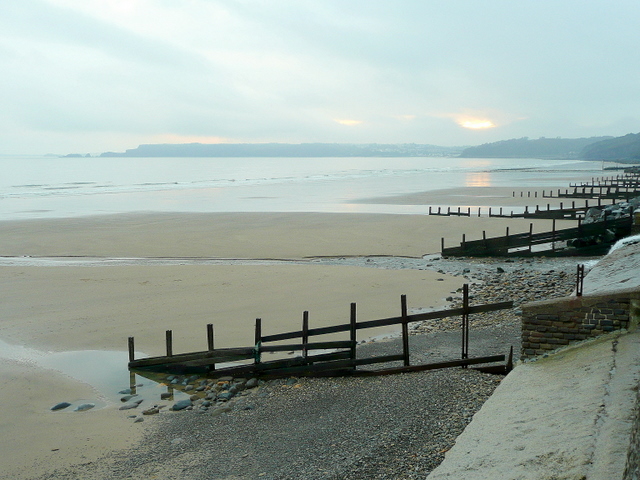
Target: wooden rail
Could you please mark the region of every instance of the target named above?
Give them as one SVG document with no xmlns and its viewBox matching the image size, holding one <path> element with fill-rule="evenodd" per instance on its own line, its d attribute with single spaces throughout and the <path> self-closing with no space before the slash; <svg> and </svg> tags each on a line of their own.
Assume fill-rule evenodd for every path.
<svg viewBox="0 0 640 480">
<path fill-rule="evenodd" d="M 213 325 L 207 325 L 207 340 L 208 350 L 177 354 L 172 353 L 172 332 L 166 331 L 167 355 L 138 359 L 134 358 L 134 338 L 129 336 L 129 368 L 156 371 L 185 371 L 196 370 L 228 375 L 266 375 L 270 376 L 336 374 L 356 374 L 359 366 L 402 361 L 403 366 L 393 368 L 441 368 L 504 361 L 506 356 L 469 358 L 469 315 L 512 308 L 513 302 L 502 302 L 473 306 L 469 305 L 468 285 L 464 285 L 462 307 L 409 315 L 405 295 L 401 295 L 401 316 L 358 322 L 356 318 L 356 303 L 351 304 L 349 323 L 309 329 L 308 311 L 303 313 L 302 330 L 269 335 L 262 335 L 262 319 L 256 319 L 253 346 L 245 347 L 213 349 Z M 440 364 L 430 364 L 411 367 L 409 353 L 409 323 L 453 316 L 462 316 L 462 353 L 460 359 Z M 366 358 L 356 358 L 357 331 L 373 328 L 394 325 L 401 325 L 402 351 L 397 354 Z M 302 354 L 293 358 L 263 361 L 262 354 L 268 352 L 281 352 L 298 350 Z M 318 342 L 310 341 L 312 337 L 349 331 L 349 339 Z M 220 367 L 215 365 L 248 360 L 252 362 L 238 365 Z M 269 343 L 300 339 L 300 343 L 269 345 Z"/>
</svg>

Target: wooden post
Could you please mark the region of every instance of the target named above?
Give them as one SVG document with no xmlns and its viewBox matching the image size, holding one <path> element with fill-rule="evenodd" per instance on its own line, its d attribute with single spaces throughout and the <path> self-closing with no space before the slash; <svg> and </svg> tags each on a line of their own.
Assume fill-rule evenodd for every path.
<svg viewBox="0 0 640 480">
<path fill-rule="evenodd" d="M 488 216 L 491 217 L 492 215 L 492 209 L 493 208 L 489 207 L 489 212 Z"/>
<path fill-rule="evenodd" d="M 532 251 L 532 241 L 533 227 L 533 223 L 530 223 L 529 236 L 529 253 L 533 252 Z"/>
<path fill-rule="evenodd" d="M 357 331 L 357 324 L 356 307 L 356 303 L 351 303 L 350 316 L 350 339 L 353 343 L 351 350 L 351 359 L 354 360 L 356 359 L 356 353 Z"/>
<path fill-rule="evenodd" d="M 576 296 L 582 296 L 583 292 L 584 269 L 584 264 L 579 264 L 577 265 L 576 286 Z"/>
<path fill-rule="evenodd" d="M 402 333 L 403 347 L 404 365 L 406 366 L 410 366 L 409 349 L 408 322 L 406 295 L 402 294 L 401 297 L 402 324 Z"/>
<path fill-rule="evenodd" d="M 303 314 L 302 335 L 302 355 L 305 359 L 308 354 L 308 347 L 307 349 L 309 338 L 309 312 L 304 310 Z"/>
<path fill-rule="evenodd" d="M 261 357 L 260 348 L 262 337 L 261 318 L 256 318 L 255 325 L 255 333 L 254 337 L 255 351 L 254 363 L 257 364 L 261 363 Z"/>
<path fill-rule="evenodd" d="M 441 253 L 443 253 L 444 249 L 444 237 L 441 237 Z"/>
<path fill-rule="evenodd" d="M 462 346 L 461 359 L 467 359 L 468 357 L 469 329 L 469 317 L 468 313 L 469 305 L 469 297 L 468 284 L 463 284 L 463 300 L 462 329 Z M 467 368 L 467 366 L 463 364 L 462 368 Z"/>
<path fill-rule="evenodd" d="M 433 207 L 429 206 L 429 215 L 433 214 L 432 213 L 432 208 Z"/>
<path fill-rule="evenodd" d="M 207 324 L 207 340 L 208 348 L 209 352 L 214 350 L 214 333 L 213 324 Z"/>
<path fill-rule="evenodd" d="M 130 375 L 129 382 L 129 386 L 131 394 L 136 394 L 137 388 L 136 374 L 130 370 L 129 375 Z"/>
<path fill-rule="evenodd" d="M 128 347 L 129 363 L 135 360 L 134 338 L 135 337 L 130 336 L 129 338 L 128 336 Z"/>
<path fill-rule="evenodd" d="M 207 345 L 208 351 L 213 351 L 214 349 L 214 331 L 213 324 L 207 324 Z M 216 367 L 214 362 L 210 366 L 210 371 L 215 371 Z"/>
<path fill-rule="evenodd" d="M 556 228 L 556 219 L 553 219 L 552 222 L 552 252 L 555 252 L 555 246 Z"/>
<path fill-rule="evenodd" d="M 478 207 L 478 217 L 482 216 L 481 215 L 481 207 Z"/>
<path fill-rule="evenodd" d="M 462 241 L 461 245 L 463 250 L 465 249 L 466 238 L 466 234 L 463 233 L 462 236 Z"/>
<path fill-rule="evenodd" d="M 172 346 L 172 331 L 170 330 L 166 330 L 165 339 L 166 337 L 166 356 L 170 357 L 173 355 Z"/>
</svg>

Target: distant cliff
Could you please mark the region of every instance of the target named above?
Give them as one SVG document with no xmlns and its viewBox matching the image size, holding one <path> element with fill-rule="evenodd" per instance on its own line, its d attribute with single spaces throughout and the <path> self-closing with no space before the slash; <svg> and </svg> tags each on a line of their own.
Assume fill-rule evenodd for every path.
<svg viewBox="0 0 640 480">
<path fill-rule="evenodd" d="M 150 144 L 127 150 L 123 153 L 107 152 L 100 155 L 104 157 L 395 157 L 418 156 L 437 156 L 458 155 L 464 147 L 446 147 L 424 144 L 343 144 L 319 143 L 290 144 L 278 143 L 248 144 L 210 144 L 192 143 L 190 144 Z"/>
<path fill-rule="evenodd" d="M 587 146 L 606 139 L 610 139 L 613 137 L 598 137 L 571 139 L 555 138 L 548 138 L 542 137 L 538 139 L 532 140 L 527 137 L 522 138 L 500 141 L 467 148 L 462 152 L 460 156 L 466 158 L 533 158 L 566 159 L 580 159 L 582 150 Z"/>
<path fill-rule="evenodd" d="M 581 153 L 581 158 L 588 160 L 597 160 L 616 161 L 622 163 L 636 163 L 640 162 L 640 133 L 636 134 L 629 134 L 621 137 L 611 138 L 586 146 Z"/>
</svg>

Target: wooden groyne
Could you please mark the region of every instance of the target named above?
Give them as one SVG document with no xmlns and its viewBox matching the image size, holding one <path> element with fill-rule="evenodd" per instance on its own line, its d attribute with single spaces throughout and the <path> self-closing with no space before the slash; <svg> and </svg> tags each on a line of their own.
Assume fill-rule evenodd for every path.
<svg viewBox="0 0 640 480">
<path fill-rule="evenodd" d="M 499 256 L 568 255 L 589 255 L 603 253 L 616 241 L 631 233 L 633 225 L 633 216 L 629 215 L 621 218 L 610 220 L 605 213 L 605 220 L 586 224 L 579 221 L 577 227 L 556 230 L 555 219 L 552 223 L 552 230 L 539 233 L 533 233 L 533 223 L 530 224 L 528 232 L 510 234 L 508 226 L 504 236 L 487 238 L 486 231 L 482 231 L 482 239 L 468 241 L 464 233 L 460 245 L 452 247 L 445 247 L 445 239 L 441 238 L 441 252 L 443 256 Z M 586 238 L 599 240 L 592 242 L 586 240 L 581 248 L 566 248 L 566 241 L 581 241 Z"/>
<path fill-rule="evenodd" d="M 174 372 L 200 371 L 233 376 L 248 375 L 264 376 L 347 375 L 375 375 L 461 366 L 465 368 L 471 365 L 487 364 L 506 361 L 508 356 L 502 355 L 473 358 L 469 356 L 469 315 L 513 308 L 513 301 L 471 306 L 469 304 L 468 284 L 463 286 L 463 305 L 457 308 L 408 315 L 406 295 L 401 296 L 401 316 L 358 322 L 356 312 L 356 303 L 351 303 L 349 323 L 322 327 L 310 328 L 308 312 L 304 312 L 301 330 L 268 335 L 262 334 L 262 319 L 256 319 L 253 346 L 214 349 L 213 324 L 207 325 L 207 350 L 195 352 L 173 354 L 171 330 L 165 332 L 166 355 L 135 359 L 134 337 L 129 337 L 129 369 Z M 439 363 L 411 365 L 409 354 L 409 324 L 416 322 L 445 318 L 461 316 L 461 358 Z M 356 348 L 358 331 L 393 325 L 401 325 L 402 351 L 396 354 L 365 358 L 358 358 Z M 265 361 L 261 355 L 269 352 L 299 352 L 298 357 Z M 333 341 L 311 341 L 314 337 L 347 331 L 348 339 Z M 376 370 L 357 370 L 363 366 L 390 362 L 402 362 L 401 366 L 383 368 Z M 487 371 L 506 372 L 511 366 L 511 353 L 506 365 L 488 366 Z M 231 362 L 246 362 L 238 365 L 228 366 Z M 298 340 L 290 343 L 276 343 L 291 340 Z"/>
</svg>

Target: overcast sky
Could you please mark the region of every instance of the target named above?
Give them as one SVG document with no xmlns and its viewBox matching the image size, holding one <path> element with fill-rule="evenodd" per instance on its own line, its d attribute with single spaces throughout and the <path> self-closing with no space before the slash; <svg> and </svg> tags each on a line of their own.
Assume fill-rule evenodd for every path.
<svg viewBox="0 0 640 480">
<path fill-rule="evenodd" d="M 126 150 L 144 143 L 251 142 L 430 143 L 440 145 L 472 145 L 518 137 L 579 137 L 640 132 L 640 0 L 625 0 L 177 0 L 0 0 L 0 154 L 95 153 Z"/>
</svg>

